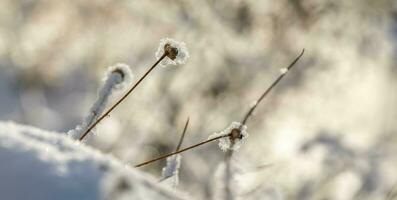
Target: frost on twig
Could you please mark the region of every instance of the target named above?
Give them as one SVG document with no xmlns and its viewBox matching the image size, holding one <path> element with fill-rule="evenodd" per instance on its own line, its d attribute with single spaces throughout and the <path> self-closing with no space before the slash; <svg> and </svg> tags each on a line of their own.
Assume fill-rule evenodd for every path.
<svg viewBox="0 0 397 200">
<path fill-rule="evenodd" d="M 229 137 L 223 137 L 219 139 L 219 147 L 220 147 L 222 151 L 233 150 L 237 150 L 240 148 L 241 142 L 244 139 L 248 137 L 248 134 L 246 130 L 247 126 L 242 124 L 239 122 L 232 122 L 232 124 L 224 130 L 223 131 L 214 133 L 215 134 L 210 135 L 208 139 L 211 139 L 216 137 L 229 135 Z"/>
<path fill-rule="evenodd" d="M 286 74 L 288 71 L 288 69 L 286 68 L 281 68 L 280 71 L 281 74 Z"/>
<path fill-rule="evenodd" d="M 184 43 L 177 42 L 171 39 L 164 39 L 161 43 L 159 49 L 156 54 L 157 60 L 144 74 L 123 96 L 106 111 L 99 117 L 89 126 L 88 126 L 79 139 L 81 142 L 85 138 L 88 133 L 100 122 L 111 112 L 123 101 L 131 94 L 134 90 L 153 70 L 161 62 L 172 64 L 182 64 L 186 61 L 188 57 L 188 53 Z M 167 59 L 169 61 L 163 61 Z"/>
<path fill-rule="evenodd" d="M 167 158 L 167 162 L 166 166 L 162 169 L 162 181 L 164 181 L 168 184 L 175 188 L 178 185 L 179 181 L 179 170 L 181 163 L 181 158 L 182 158 L 180 154 L 176 154 Z M 183 141 L 189 124 L 190 118 L 188 118 L 186 122 L 181 136 L 175 151 L 179 151 Z"/>
<path fill-rule="evenodd" d="M 170 184 L 172 187 L 176 187 L 178 185 L 179 181 L 179 170 L 181 163 L 181 155 L 177 154 L 178 155 L 174 155 L 167 158 L 167 162 L 166 166 L 162 169 L 162 174 L 163 180 Z"/>
<path fill-rule="evenodd" d="M 167 53 L 167 56 L 159 63 L 163 66 L 172 65 L 184 64 L 187 60 L 189 58 L 189 54 L 185 44 L 184 42 L 179 42 L 173 39 L 169 38 L 166 38 L 161 40 L 160 44 L 156 53 L 155 54 L 156 58 L 159 59 L 165 54 L 163 53 Z"/>
<path fill-rule="evenodd" d="M 97 99 L 91 108 L 88 114 L 84 119 L 81 125 L 79 125 L 74 129 L 70 130 L 67 134 L 71 136 L 71 137 L 75 139 L 79 139 L 92 123 L 96 121 L 98 117 L 102 114 L 110 98 L 115 91 L 121 90 L 127 86 L 132 82 L 133 75 L 128 65 L 124 64 L 117 64 L 110 67 L 109 68 L 104 78 L 104 84 L 100 90 L 99 90 Z"/>
</svg>

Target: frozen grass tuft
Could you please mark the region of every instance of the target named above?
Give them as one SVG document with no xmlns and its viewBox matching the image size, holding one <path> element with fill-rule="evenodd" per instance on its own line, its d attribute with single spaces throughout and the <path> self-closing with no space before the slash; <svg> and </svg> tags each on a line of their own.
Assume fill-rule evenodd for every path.
<svg viewBox="0 0 397 200">
<path fill-rule="evenodd" d="M 109 67 L 109 68 L 105 75 L 104 80 L 104 84 L 100 90 L 99 90 L 97 99 L 94 104 L 90 109 L 89 113 L 84 119 L 81 125 L 79 125 L 74 129 L 70 130 L 67 134 L 71 136 L 72 138 L 76 139 L 80 138 L 83 134 L 88 128 L 103 112 L 107 105 L 110 98 L 115 91 L 119 91 L 125 88 L 131 84 L 133 77 L 133 75 L 128 65 L 119 63 L 115 65 Z"/>
</svg>

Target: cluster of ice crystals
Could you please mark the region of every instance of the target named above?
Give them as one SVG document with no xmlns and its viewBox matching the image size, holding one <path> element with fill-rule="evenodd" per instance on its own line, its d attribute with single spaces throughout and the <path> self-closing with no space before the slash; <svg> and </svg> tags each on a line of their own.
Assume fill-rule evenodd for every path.
<svg viewBox="0 0 397 200">
<path fill-rule="evenodd" d="M 239 122 L 232 122 L 232 124 L 221 132 L 217 132 L 211 135 L 210 135 L 208 139 L 210 139 L 221 136 L 225 136 L 231 133 L 233 129 L 239 129 L 242 137 L 240 138 L 235 138 L 233 142 L 230 137 L 224 137 L 219 139 L 219 146 L 222 151 L 233 150 L 237 150 L 240 148 L 241 142 L 244 139 L 248 137 L 248 134 L 246 130 L 247 128 L 247 126 L 242 124 Z"/>
<path fill-rule="evenodd" d="M 177 49 L 177 54 L 175 59 L 174 60 L 170 59 L 172 58 L 166 57 L 159 63 L 163 66 L 172 65 L 184 64 L 187 60 L 189 58 L 189 54 L 185 43 L 183 42 L 179 42 L 173 39 L 169 38 L 165 38 L 160 41 L 160 44 L 155 54 L 156 58 L 159 59 L 161 58 L 164 53 L 165 50 L 164 49 L 165 45 L 168 44 L 172 47 Z"/>
</svg>

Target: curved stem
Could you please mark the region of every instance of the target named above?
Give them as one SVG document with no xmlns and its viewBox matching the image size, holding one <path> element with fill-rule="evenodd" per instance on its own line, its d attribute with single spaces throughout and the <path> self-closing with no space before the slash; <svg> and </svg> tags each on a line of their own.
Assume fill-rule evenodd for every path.
<svg viewBox="0 0 397 200">
<path fill-rule="evenodd" d="M 297 57 L 295 59 L 287 68 L 287 72 L 282 74 L 271 84 L 269 88 L 265 90 L 265 91 L 259 98 L 256 102 L 245 115 L 242 121 L 242 124 L 245 125 L 250 116 L 252 116 L 253 113 L 257 106 L 272 90 L 283 78 L 302 56 L 304 53 L 305 49 L 303 49 L 300 55 Z"/>
</svg>

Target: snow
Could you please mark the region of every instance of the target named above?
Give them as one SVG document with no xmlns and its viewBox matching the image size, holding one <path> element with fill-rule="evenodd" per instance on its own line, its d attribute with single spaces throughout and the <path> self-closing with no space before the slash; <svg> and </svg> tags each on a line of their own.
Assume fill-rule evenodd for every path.
<svg viewBox="0 0 397 200">
<path fill-rule="evenodd" d="M 32 199 L 49 200 L 64 200 L 77 199 L 81 200 L 110 199 L 186 199 L 185 195 L 166 187 L 162 186 L 152 177 L 127 166 L 111 156 L 103 154 L 77 141 L 73 140 L 65 134 L 45 131 L 32 127 L 23 125 L 19 125 L 12 122 L 0 122 L 0 159 L 2 162 L 0 165 L 0 193 L 2 199 L 13 200 L 21 199 L 28 200 Z"/>
</svg>

